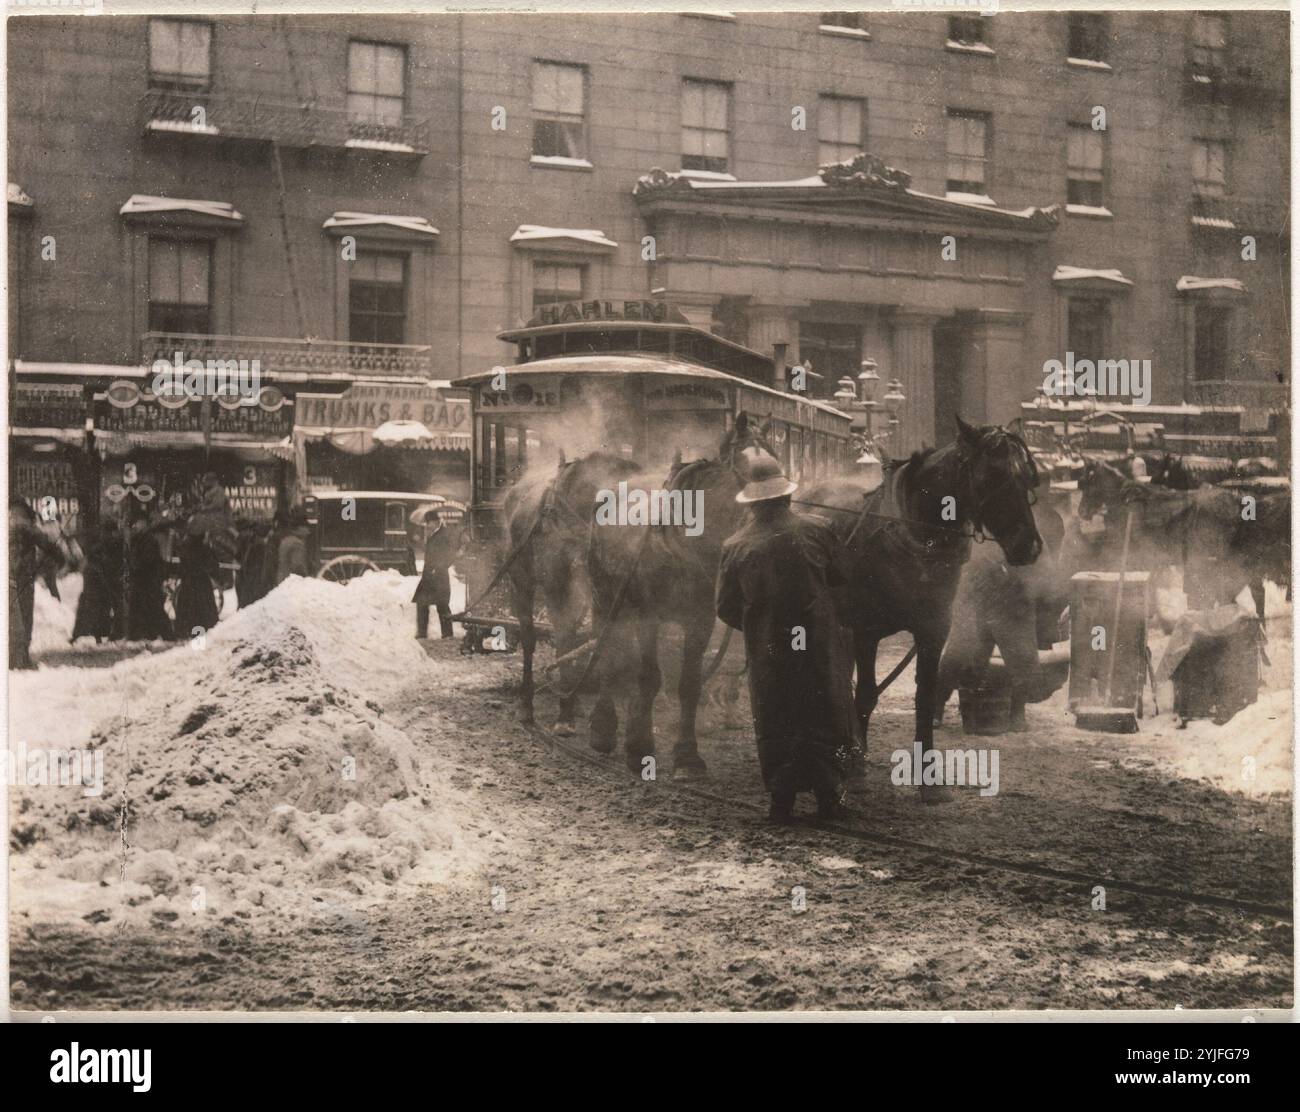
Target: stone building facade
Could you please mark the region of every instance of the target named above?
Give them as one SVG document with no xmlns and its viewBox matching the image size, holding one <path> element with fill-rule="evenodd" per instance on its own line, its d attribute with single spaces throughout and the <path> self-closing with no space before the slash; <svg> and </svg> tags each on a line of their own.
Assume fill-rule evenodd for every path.
<svg viewBox="0 0 1300 1112">
<path fill-rule="evenodd" d="M 1288 366 L 1289 236 L 1288 24 L 1284 12 L 1004 13 L 991 18 L 897 11 L 864 13 L 224 18 L 219 20 L 19 18 L 9 24 L 11 358 L 29 378 L 41 367 L 140 365 L 184 335 L 198 349 L 256 354 L 284 390 L 341 391 L 352 381 L 447 380 L 511 358 L 496 334 L 560 300 L 667 297 L 698 323 L 764 352 L 782 342 L 822 397 L 868 356 L 907 393 L 895 450 L 948 440 L 956 412 L 973 421 L 1008 420 L 1041 384 L 1046 360 L 1079 357 L 1150 360 L 1155 403 L 1276 404 Z M 41 258 L 49 235 L 58 257 Z"/>
</svg>

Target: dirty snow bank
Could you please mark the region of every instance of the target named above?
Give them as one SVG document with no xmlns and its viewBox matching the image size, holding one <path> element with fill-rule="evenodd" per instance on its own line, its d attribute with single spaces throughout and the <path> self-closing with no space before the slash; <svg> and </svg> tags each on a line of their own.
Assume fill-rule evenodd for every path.
<svg viewBox="0 0 1300 1112">
<path fill-rule="evenodd" d="M 462 688 L 461 667 L 435 664 L 413 638 L 412 580 L 388 571 L 343 586 L 316 579 L 291 579 L 258 603 L 223 620 L 202 642 L 120 662 L 110 669 L 49 668 L 10 676 L 10 751 L 78 747 L 103 750 L 103 794 L 86 794 L 80 785 L 16 787 L 11 792 L 11 913 L 16 921 L 202 923 L 216 917 L 297 919 L 326 907 L 354 909 L 419 886 L 461 884 L 478 874 L 499 841 L 480 820 L 466 791 L 451 786 L 448 758 L 434 745 L 421 745 L 383 718 L 383 702 L 413 683 Z"/>
</svg>

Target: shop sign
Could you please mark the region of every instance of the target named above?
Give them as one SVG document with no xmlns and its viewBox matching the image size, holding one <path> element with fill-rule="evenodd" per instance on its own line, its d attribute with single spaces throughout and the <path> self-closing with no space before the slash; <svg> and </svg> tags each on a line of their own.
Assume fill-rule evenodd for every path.
<svg viewBox="0 0 1300 1112">
<path fill-rule="evenodd" d="M 340 395 L 298 394 L 295 404 L 297 413 L 296 422 L 301 427 L 342 429 L 347 428 L 377 428 L 391 420 L 419 421 L 433 433 L 463 431 L 468 434 L 470 409 L 468 399 L 447 397 L 442 390 L 432 386 L 377 383 L 356 383 Z"/>
<path fill-rule="evenodd" d="M 181 406 L 174 406 L 175 398 L 164 400 L 148 392 L 141 392 L 133 383 L 117 382 L 96 399 L 94 422 L 96 430 L 121 433 L 169 433 L 202 432 L 237 435 L 251 439 L 279 440 L 288 435 L 292 427 L 291 409 L 285 408 L 283 395 L 271 399 L 274 409 L 257 401 L 234 399 L 235 405 L 211 404 L 211 399 L 183 398 Z"/>
<path fill-rule="evenodd" d="M 83 387 L 79 384 L 57 383 L 17 383 L 14 389 L 11 423 L 14 427 L 31 428 L 83 428 L 88 412 Z"/>
</svg>

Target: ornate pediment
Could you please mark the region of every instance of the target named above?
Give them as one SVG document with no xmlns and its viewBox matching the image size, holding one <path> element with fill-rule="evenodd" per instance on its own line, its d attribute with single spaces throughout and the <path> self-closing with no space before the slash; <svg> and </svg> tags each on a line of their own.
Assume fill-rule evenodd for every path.
<svg viewBox="0 0 1300 1112">
<path fill-rule="evenodd" d="M 912 177 L 909 173 L 886 165 L 882 159 L 863 152 L 850 160 L 824 165 L 819 168 L 818 175 L 827 186 L 854 189 L 894 189 L 905 191 L 910 187 Z"/>
<path fill-rule="evenodd" d="M 659 167 L 654 167 L 646 174 L 638 178 L 633 190 L 634 196 L 639 197 L 672 193 L 689 194 L 692 188 L 691 179 L 678 173 L 671 173 Z"/>
<path fill-rule="evenodd" d="M 655 168 L 638 179 L 632 191 L 638 205 L 647 214 L 671 210 L 802 222 L 860 222 L 865 226 L 951 229 L 954 233 L 1037 239 L 1049 234 L 1058 224 L 1059 206 L 1015 210 L 914 190 L 910 173 L 883 163 L 883 159 L 864 153 L 852 159 L 822 166 L 816 176 L 786 181 L 744 181 L 718 175 L 707 177 Z"/>
</svg>

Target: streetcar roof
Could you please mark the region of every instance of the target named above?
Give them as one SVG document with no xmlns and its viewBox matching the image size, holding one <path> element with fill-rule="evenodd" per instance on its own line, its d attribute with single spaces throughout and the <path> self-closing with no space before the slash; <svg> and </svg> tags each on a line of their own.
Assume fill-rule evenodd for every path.
<svg viewBox="0 0 1300 1112">
<path fill-rule="evenodd" d="M 829 403 L 783 391 L 689 361 L 638 352 L 623 354 L 598 354 L 563 356 L 537 360 L 504 368 L 511 378 L 533 374 L 596 375 L 643 374 L 698 378 L 725 382 L 820 410 L 849 422 L 851 417 Z M 453 380 L 452 385 L 459 387 L 474 387 L 492 379 L 503 368 L 493 368 Z"/>
</svg>

